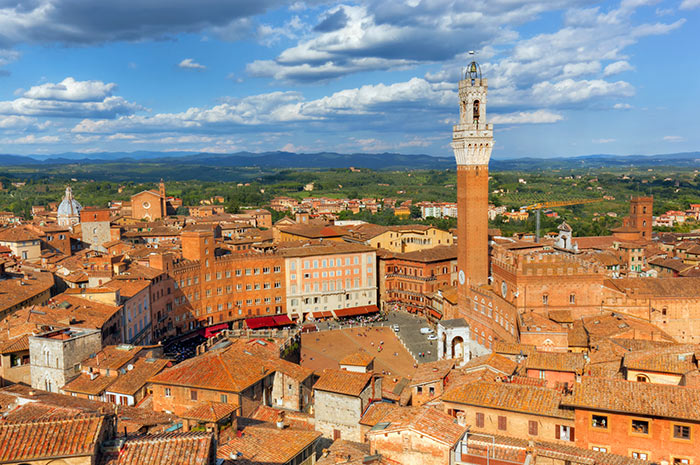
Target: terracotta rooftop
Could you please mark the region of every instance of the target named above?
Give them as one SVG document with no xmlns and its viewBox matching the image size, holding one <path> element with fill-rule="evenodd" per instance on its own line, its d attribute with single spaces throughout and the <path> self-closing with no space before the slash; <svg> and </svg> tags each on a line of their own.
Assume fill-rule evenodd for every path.
<svg viewBox="0 0 700 465">
<path fill-rule="evenodd" d="M 248 426 L 243 429 L 241 437 L 235 437 L 218 448 L 217 457 L 223 459 L 229 459 L 232 454 L 240 453 L 235 463 L 252 464 L 286 464 L 305 449 L 310 446 L 322 435 L 318 432 L 293 429 L 279 429 L 273 424 L 263 424 L 259 426 Z"/>
<path fill-rule="evenodd" d="M 370 439 L 373 434 L 381 434 L 409 430 L 421 435 L 426 436 L 449 447 L 453 446 L 461 439 L 468 427 L 459 425 L 454 418 L 435 408 L 429 407 L 397 407 L 389 412 L 382 419 L 381 424 L 389 423 L 386 427 L 371 429 L 367 434 Z"/>
<path fill-rule="evenodd" d="M 286 257 L 302 257 L 320 255 L 329 255 L 355 253 L 373 252 L 376 250 L 363 244 L 333 241 L 300 243 L 301 242 L 280 242 L 276 244 L 280 254 Z"/>
<path fill-rule="evenodd" d="M 339 365 L 344 365 L 366 367 L 373 362 L 375 358 L 363 350 L 359 350 L 344 357 L 339 361 Z"/>
<path fill-rule="evenodd" d="M 629 370 L 649 371 L 660 373 L 667 373 L 681 375 L 698 369 L 698 365 L 695 355 L 698 350 L 698 346 L 688 345 L 679 345 L 632 352 L 625 354 L 623 361 L 623 366 Z"/>
<path fill-rule="evenodd" d="M 92 379 L 89 374 L 81 373 L 81 374 L 63 386 L 61 389 L 67 393 L 75 393 L 98 396 L 102 394 L 106 388 L 116 380 L 116 378 L 97 374 L 96 378 Z"/>
<path fill-rule="evenodd" d="M 284 424 L 293 429 L 301 429 L 314 431 L 314 418 L 312 414 L 307 413 L 273 408 L 263 405 L 259 405 L 253 413 L 248 418 L 269 423 L 275 423 L 279 418 L 280 413 L 284 412 Z"/>
<path fill-rule="evenodd" d="M 626 315 L 615 313 L 611 313 L 603 315 L 596 315 L 583 318 L 574 322 L 574 329 L 583 325 L 589 341 L 592 344 L 602 338 L 612 337 L 634 339 L 642 339 L 646 338 L 661 341 L 674 342 L 674 339 L 659 328 L 648 321 Z M 685 278 L 669 278 L 672 280 L 680 280 Z M 662 280 L 662 278 L 649 278 L 655 280 Z"/>
<path fill-rule="evenodd" d="M 457 258 L 457 245 L 441 245 L 426 249 L 403 253 L 394 253 L 389 255 L 389 257 L 407 261 L 428 262 L 432 262 L 449 260 L 453 260 Z"/>
<path fill-rule="evenodd" d="M 271 373 L 272 371 L 261 362 L 260 358 L 233 350 L 223 349 L 217 349 L 189 359 L 163 371 L 150 379 L 151 383 L 192 387 L 231 392 L 240 392 Z"/>
<path fill-rule="evenodd" d="M 469 405 L 493 408 L 503 410 L 560 418 L 574 419 L 574 411 L 560 408 L 561 400 L 561 393 L 551 389 L 510 383 L 492 382 L 477 382 L 455 387 L 442 395 L 442 401 Z"/>
<path fill-rule="evenodd" d="M 150 286 L 150 281 L 146 280 L 112 280 L 104 284 L 104 288 L 115 289 L 119 290 L 120 296 L 127 298 L 131 298 L 146 289 Z"/>
<path fill-rule="evenodd" d="M 7 316 L 0 321 L 0 341 L 9 336 L 13 338 L 39 330 L 43 327 L 61 325 L 87 329 L 99 329 L 122 308 L 66 294 L 60 294 L 52 298 L 53 304 L 41 306 L 24 307 Z"/>
<path fill-rule="evenodd" d="M 534 369 L 541 370 L 565 372 L 582 373 L 586 362 L 583 353 L 565 352 L 545 352 L 535 351 L 530 353 L 524 363 L 524 366 L 528 369 Z"/>
<path fill-rule="evenodd" d="M 563 444 L 543 441 L 532 441 L 509 436 L 491 435 L 487 438 L 476 435 L 468 438 L 468 453 L 482 456 L 487 446 L 490 453 L 494 454 L 505 462 L 524 463 L 527 450 L 533 447 L 539 461 L 545 461 L 545 463 L 564 463 L 598 465 L 649 465 L 649 461 L 613 454 L 600 452 Z"/>
<path fill-rule="evenodd" d="M 657 297 L 680 298 L 687 297 L 696 298 L 700 297 L 700 277 L 676 277 L 674 278 L 625 278 L 606 281 L 606 286 L 620 291 L 633 298 L 650 297 Z"/>
<path fill-rule="evenodd" d="M 634 415 L 652 416 L 691 421 L 700 421 L 700 390 L 682 386 L 607 379 L 603 378 L 583 377 L 580 383 L 574 385 L 573 394 L 562 399 L 562 404 L 570 407 L 594 410 L 603 410 Z"/>
<path fill-rule="evenodd" d="M 455 364 L 454 360 L 449 359 L 447 360 L 441 360 L 420 364 L 411 377 L 410 385 L 415 386 L 445 379 L 449 375 Z"/>
<path fill-rule="evenodd" d="M 372 427 L 383 420 L 390 412 L 398 408 L 399 408 L 396 404 L 388 402 L 380 402 L 372 402 L 365 411 L 360 419 L 359 424 Z"/>
<path fill-rule="evenodd" d="M 2 229 L 0 231 L 0 242 L 12 242 L 33 241 L 37 241 L 41 238 L 33 231 L 25 227 L 19 226 Z"/>
<path fill-rule="evenodd" d="M 125 365 L 136 356 L 144 347 L 125 344 L 120 345 L 110 345 L 106 346 L 99 352 L 83 361 L 81 364 L 82 368 L 89 367 L 104 369 L 117 370 Z"/>
<path fill-rule="evenodd" d="M 126 373 L 120 375 L 104 390 L 108 392 L 121 394 L 133 395 L 142 388 L 147 382 L 151 378 L 160 372 L 173 362 L 169 360 L 165 359 L 142 358 L 134 362 L 133 369 L 126 371 Z"/>
<path fill-rule="evenodd" d="M 343 465 L 364 465 L 364 458 L 370 455 L 370 449 L 369 444 L 359 443 L 341 439 L 333 442 L 328 449 L 328 453 L 320 458 L 316 462 L 317 465 L 336 465 L 341 458 Z"/>
<path fill-rule="evenodd" d="M 27 275 L 10 274 L 5 277 L 8 278 L 0 281 L 0 311 L 13 307 L 26 301 L 33 297 L 49 290 L 54 286 L 54 278 L 53 274 L 46 272 L 33 272 L 30 279 Z"/>
<path fill-rule="evenodd" d="M 507 342 L 501 341 L 495 341 L 493 347 L 493 352 L 500 354 L 511 355 L 517 355 L 522 354 L 526 355 L 530 352 L 536 350 L 536 347 L 533 345 L 514 343 Z"/>
<path fill-rule="evenodd" d="M 118 453 L 103 454 L 100 464 L 105 465 L 140 465 L 144 464 L 155 465 L 207 465 L 211 463 L 214 449 L 213 437 L 210 433 L 196 432 L 188 432 L 184 433 L 166 433 L 155 435 L 145 435 L 127 439 Z"/>
<path fill-rule="evenodd" d="M 183 418 L 206 422 L 217 422 L 228 417 L 235 414 L 238 408 L 237 406 L 218 402 L 206 402 L 189 409 L 180 416 Z"/>
<path fill-rule="evenodd" d="M 314 390 L 319 390 L 352 396 L 359 396 L 372 378 L 372 373 L 363 373 L 351 372 L 343 370 L 326 369 L 322 373 L 319 379 L 313 386 Z"/>
<path fill-rule="evenodd" d="M 473 358 L 459 369 L 465 372 L 467 372 L 478 370 L 484 368 L 490 368 L 507 376 L 512 375 L 517 367 L 517 363 L 506 357 L 494 352 L 490 354 Z"/>
<path fill-rule="evenodd" d="M 101 439 L 104 420 L 104 416 L 94 416 L 81 418 L 37 421 L 0 423 L 0 462 L 23 462 L 70 456 L 92 456 Z"/>
</svg>

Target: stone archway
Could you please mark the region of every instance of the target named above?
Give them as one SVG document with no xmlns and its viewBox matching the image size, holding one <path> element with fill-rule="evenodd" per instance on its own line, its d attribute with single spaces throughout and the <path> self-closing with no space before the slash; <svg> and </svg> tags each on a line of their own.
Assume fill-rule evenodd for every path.
<svg viewBox="0 0 700 465">
<path fill-rule="evenodd" d="M 454 358 L 462 359 L 464 356 L 464 339 L 460 336 L 455 336 L 451 342 L 451 351 Z"/>
</svg>

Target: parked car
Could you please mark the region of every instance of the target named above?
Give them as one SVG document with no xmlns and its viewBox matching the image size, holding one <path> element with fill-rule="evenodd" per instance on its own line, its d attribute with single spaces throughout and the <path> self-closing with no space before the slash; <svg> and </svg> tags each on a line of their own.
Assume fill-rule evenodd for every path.
<svg viewBox="0 0 700 465">
<path fill-rule="evenodd" d="M 427 340 L 432 341 L 436 340 L 438 339 L 437 335 L 433 334 L 430 334 L 427 338 Z"/>
<path fill-rule="evenodd" d="M 431 334 L 434 332 L 433 329 L 432 329 L 428 327 L 424 327 L 420 329 L 420 333 L 423 334 Z"/>
<path fill-rule="evenodd" d="M 400 330 L 399 325 L 395 324 L 391 326 L 392 330 L 395 332 L 399 332 Z"/>
</svg>

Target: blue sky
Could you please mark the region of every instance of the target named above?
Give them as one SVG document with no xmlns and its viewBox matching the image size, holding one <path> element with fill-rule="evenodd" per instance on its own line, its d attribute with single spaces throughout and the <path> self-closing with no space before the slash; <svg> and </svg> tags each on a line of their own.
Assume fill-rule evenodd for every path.
<svg viewBox="0 0 700 465">
<path fill-rule="evenodd" d="M 645 154 L 700 150 L 697 106 L 700 99 L 700 0 L 625 0 L 605 3 L 581 0 L 368 0 L 359 2 L 252 0 L 125 0 L 101 2 L 78 0 L 0 0 L 0 152 L 18 154 L 144 150 L 225 152 L 283 150 L 302 152 L 398 152 L 450 156 L 451 127 L 458 114 L 456 84 L 474 49 L 489 84 L 488 117 L 495 125 L 494 157 L 566 156 L 596 153 Z"/>
</svg>

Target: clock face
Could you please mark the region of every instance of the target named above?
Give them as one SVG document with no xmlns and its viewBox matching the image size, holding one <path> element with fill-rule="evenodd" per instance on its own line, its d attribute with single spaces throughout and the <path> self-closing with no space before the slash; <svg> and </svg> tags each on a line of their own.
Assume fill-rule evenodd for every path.
<svg viewBox="0 0 700 465">
<path fill-rule="evenodd" d="M 458 276 L 460 285 L 464 285 L 465 281 L 465 274 L 463 270 L 460 270 Z"/>
<path fill-rule="evenodd" d="M 507 294 L 507 285 L 505 281 L 502 281 L 501 287 L 501 291 L 503 298 L 506 298 Z"/>
</svg>

